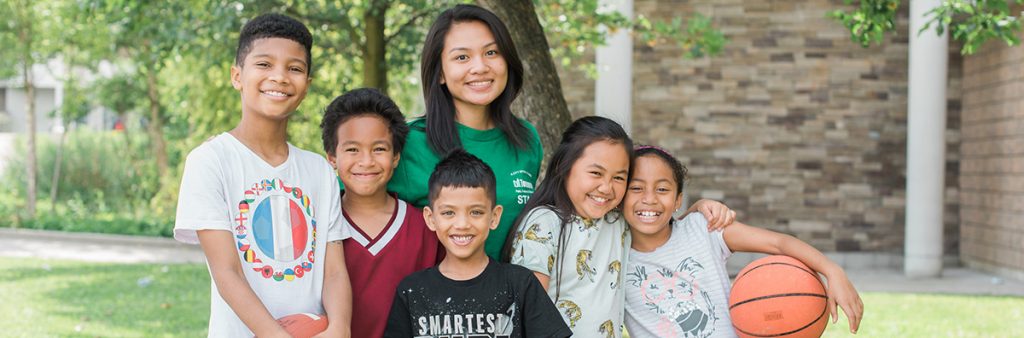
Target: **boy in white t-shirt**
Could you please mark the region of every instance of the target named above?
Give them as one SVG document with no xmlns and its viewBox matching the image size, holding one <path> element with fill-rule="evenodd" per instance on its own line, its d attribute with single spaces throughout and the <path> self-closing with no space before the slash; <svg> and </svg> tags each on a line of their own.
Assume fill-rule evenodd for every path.
<svg viewBox="0 0 1024 338">
<path fill-rule="evenodd" d="M 349 335 L 352 297 L 341 241 L 350 236 L 340 222 L 339 185 L 333 170 L 323 157 L 287 144 L 287 121 L 305 96 L 310 80 L 312 35 L 303 24 L 284 15 L 266 14 L 253 19 L 244 26 L 240 35 L 235 64 L 231 69 L 231 83 L 241 93 L 242 119 L 233 130 L 216 136 L 194 149 L 187 157 L 180 190 L 174 234 L 176 240 L 202 245 L 212 279 L 211 310 L 208 336 L 216 337 L 289 337 L 275 319 L 297 313 L 326 314 L 329 324 L 322 336 L 345 337 Z"/>
</svg>

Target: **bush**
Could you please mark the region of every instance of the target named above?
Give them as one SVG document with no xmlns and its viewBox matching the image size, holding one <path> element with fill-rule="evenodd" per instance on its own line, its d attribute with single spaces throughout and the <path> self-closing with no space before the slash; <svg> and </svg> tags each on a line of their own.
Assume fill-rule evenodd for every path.
<svg viewBox="0 0 1024 338">
<path fill-rule="evenodd" d="M 51 203 L 51 191 L 58 144 L 57 137 L 38 137 L 37 142 L 37 215 L 30 217 L 24 211 L 26 188 L 24 183 L 25 171 L 25 147 L 23 139 L 15 145 L 15 154 L 0 176 L 8 182 L 19 182 L 0 194 L 0 226 L 56 230 L 170 236 L 173 223 L 170 219 L 150 212 L 150 201 L 158 191 L 160 182 L 155 163 L 148 154 L 149 146 L 148 136 L 141 133 L 75 131 L 68 134 L 63 146 L 60 172 L 55 203 Z"/>
<path fill-rule="evenodd" d="M 146 135 L 139 133 L 74 131 L 68 134 L 63 148 L 56 203 L 76 201 L 83 207 L 93 212 L 114 212 L 129 211 L 147 204 L 158 188 L 159 179 L 155 164 L 148 155 L 149 143 Z M 57 137 L 39 137 L 37 141 L 37 195 L 39 200 L 49 200 L 57 150 Z M 25 147 L 22 139 L 16 145 L 14 157 L 4 170 L 3 177 L 9 182 L 24 182 L 25 172 Z M 13 189 L 18 196 L 26 196 L 26 185 L 20 184 Z"/>
<path fill-rule="evenodd" d="M 48 230 L 117 234 L 172 237 L 173 233 L 173 220 L 157 218 L 147 219 L 133 217 L 129 215 L 108 213 L 92 215 L 88 217 L 68 217 L 61 213 L 40 212 L 34 220 L 21 220 L 18 227 L 27 229 Z"/>
</svg>

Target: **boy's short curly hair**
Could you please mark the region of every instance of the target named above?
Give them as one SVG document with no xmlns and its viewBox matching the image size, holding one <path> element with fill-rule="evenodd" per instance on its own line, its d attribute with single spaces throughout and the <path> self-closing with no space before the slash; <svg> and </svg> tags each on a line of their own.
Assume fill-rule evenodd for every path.
<svg viewBox="0 0 1024 338">
<path fill-rule="evenodd" d="M 362 116 L 374 116 L 383 120 L 387 126 L 392 138 L 392 149 L 395 154 L 401 153 L 407 136 L 409 132 L 409 128 L 402 113 L 395 102 L 375 88 L 359 88 L 348 92 L 334 99 L 324 111 L 324 115 L 320 126 L 322 131 L 322 139 L 325 152 L 333 156 L 338 143 L 337 130 L 339 126 L 353 117 Z"/>
<path fill-rule="evenodd" d="M 313 42 L 313 38 L 308 28 L 298 20 L 282 14 L 268 13 L 254 18 L 244 25 L 241 31 L 236 52 L 235 62 L 236 66 L 242 66 L 246 57 L 250 52 L 254 41 L 266 38 L 281 38 L 294 41 L 304 47 L 306 54 L 307 74 L 312 73 L 311 49 Z"/>
</svg>

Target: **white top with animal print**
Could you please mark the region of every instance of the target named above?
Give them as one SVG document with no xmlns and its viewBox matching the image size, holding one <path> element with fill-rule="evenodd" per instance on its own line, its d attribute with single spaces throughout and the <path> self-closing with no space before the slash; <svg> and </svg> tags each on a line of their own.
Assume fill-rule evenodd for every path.
<svg viewBox="0 0 1024 338">
<path fill-rule="evenodd" d="M 670 239 L 666 243 L 652 252 L 641 252 L 630 249 L 630 259 L 625 270 L 626 302 L 626 325 L 631 337 L 736 337 L 729 315 L 728 300 L 730 281 L 726 267 L 726 259 L 732 254 L 723 238 L 722 231 L 708 232 L 706 219 L 699 213 L 691 213 L 681 221 L 674 222 Z"/>
<path fill-rule="evenodd" d="M 621 337 L 625 298 L 621 272 L 631 241 L 629 232 L 621 215 L 614 213 L 603 219 L 588 222 L 577 216 L 566 226 L 561 238 L 561 222 L 556 213 L 547 207 L 540 207 L 532 210 L 518 226 L 514 241 L 511 262 L 551 277 L 547 291 L 576 337 Z"/>
</svg>

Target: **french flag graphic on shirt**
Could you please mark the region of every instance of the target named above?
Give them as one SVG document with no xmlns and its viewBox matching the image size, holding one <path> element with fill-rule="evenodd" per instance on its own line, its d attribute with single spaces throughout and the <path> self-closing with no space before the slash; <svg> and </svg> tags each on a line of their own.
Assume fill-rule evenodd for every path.
<svg viewBox="0 0 1024 338">
<path fill-rule="evenodd" d="M 308 226 L 302 208 L 285 195 L 272 195 L 259 202 L 252 216 L 252 234 L 259 249 L 269 258 L 281 262 L 290 262 L 302 257 L 308 242 Z"/>
</svg>

